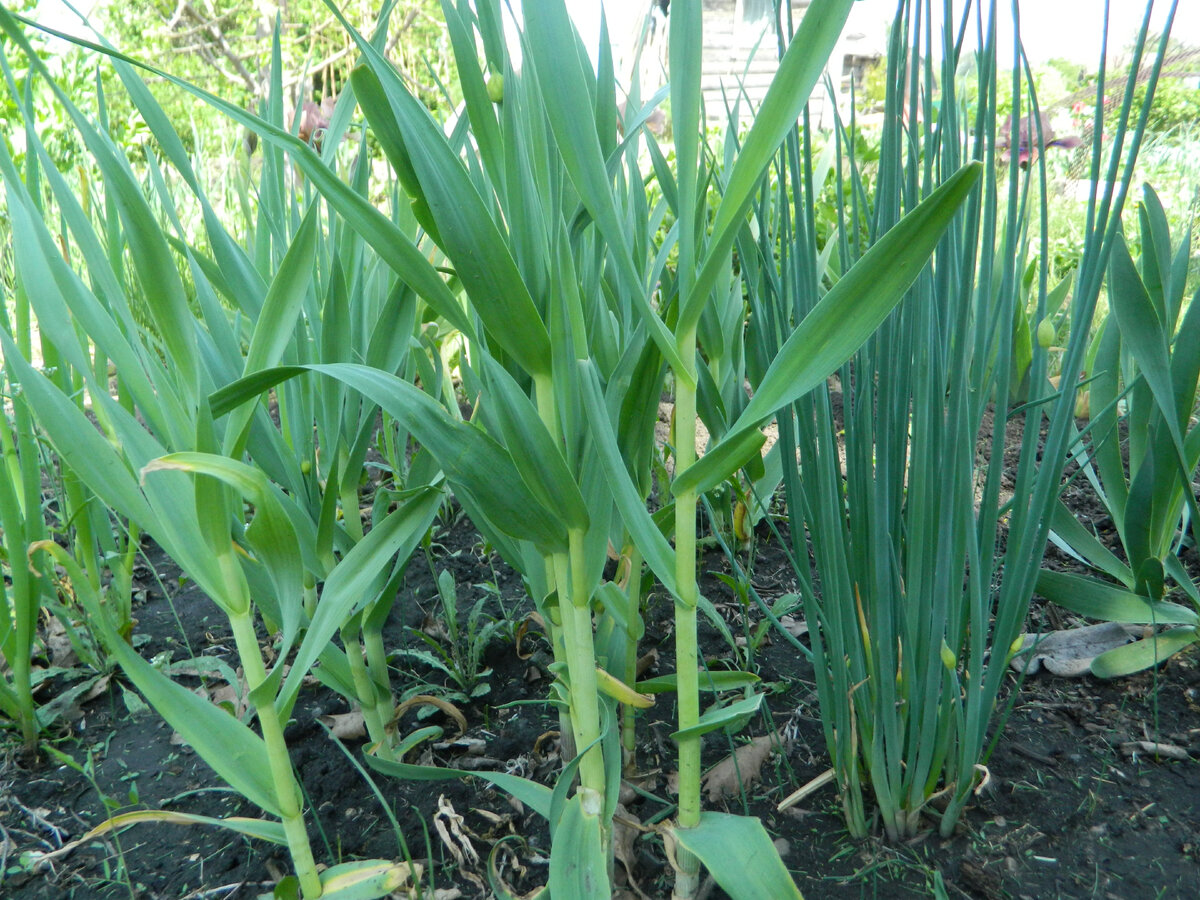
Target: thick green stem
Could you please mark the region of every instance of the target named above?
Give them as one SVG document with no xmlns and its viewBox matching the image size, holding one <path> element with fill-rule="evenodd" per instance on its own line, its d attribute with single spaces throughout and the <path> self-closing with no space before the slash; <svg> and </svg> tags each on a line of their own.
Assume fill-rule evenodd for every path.
<svg viewBox="0 0 1200 900">
<path fill-rule="evenodd" d="M 680 731 L 697 726 L 700 716 L 696 610 L 698 602 L 698 590 L 696 578 L 696 491 L 690 490 L 676 494 L 675 522 L 677 595 L 675 606 L 675 627 L 678 721 Z M 678 825 L 683 828 L 698 826 L 700 819 L 701 742 L 698 734 L 678 739 L 679 802 Z M 696 391 L 681 379 L 677 379 L 674 415 L 676 476 L 687 470 L 695 461 L 696 411 Z M 692 898 L 699 888 L 699 860 L 681 847 L 677 857 L 678 869 L 674 892 L 676 898 Z M 682 357 L 694 368 L 695 337 L 693 333 L 682 336 L 678 343 Z"/>
<path fill-rule="evenodd" d="M 577 749 L 570 707 L 559 707 L 559 728 L 561 753 L 564 764 L 575 756 Z M 568 659 L 568 652 L 562 624 L 548 620 L 546 623 L 552 647 L 554 658 L 557 663 L 566 663 Z M 548 571 L 553 572 L 553 559 L 546 560 Z M 554 577 L 552 573 L 546 582 L 554 585 Z"/>
<path fill-rule="evenodd" d="M 626 590 L 627 602 L 627 618 L 631 624 L 640 617 L 640 598 L 642 555 L 631 543 L 626 549 L 625 554 L 629 567 Z M 622 706 L 621 715 L 621 739 L 625 772 L 636 772 L 636 708 L 627 704 Z M 638 645 L 636 639 L 627 632 L 624 660 L 623 677 L 626 684 L 633 686 L 637 679 Z"/>
<path fill-rule="evenodd" d="M 553 380 L 545 374 L 534 376 L 535 391 L 534 396 L 540 420 L 547 431 L 557 439 L 559 432 L 554 402 Z M 548 556 L 544 558 L 546 584 L 553 590 L 557 590 L 561 618 L 566 618 L 565 608 L 570 587 L 568 577 L 559 571 L 556 559 Z M 559 710 L 560 741 L 564 763 L 575 756 L 578 747 L 571 708 Z M 569 663 L 569 651 L 562 622 L 556 622 L 550 617 L 549 612 L 542 610 L 556 663 Z"/>
<path fill-rule="evenodd" d="M 249 691 L 254 703 L 267 753 L 277 799 L 289 849 L 305 900 L 321 897 L 322 888 L 304 821 L 299 787 L 295 778 L 283 733 L 283 727 L 272 698 L 259 695 L 255 692 L 268 678 L 255 633 L 251 612 L 230 615 L 233 633 Z"/>
<path fill-rule="evenodd" d="M 603 795 L 605 781 L 602 749 L 598 741 L 600 729 L 598 696 L 591 613 L 584 582 L 584 568 L 581 560 L 583 537 L 581 533 L 573 531 L 570 537 L 571 553 L 555 555 L 556 577 L 560 586 L 560 608 L 563 620 L 563 631 L 569 680 L 571 715 L 574 738 L 578 749 L 587 748 L 580 765 L 581 786 Z M 561 587 L 570 584 L 570 593 L 563 598 Z"/>
<path fill-rule="evenodd" d="M 369 624 L 363 627 L 362 635 L 366 653 L 366 662 L 370 676 L 377 688 L 388 703 L 392 702 L 387 664 L 387 652 L 384 642 L 382 632 L 379 627 Z"/>
<path fill-rule="evenodd" d="M 363 714 L 364 723 L 371 741 L 377 745 L 379 755 L 386 759 L 393 759 L 392 748 L 386 732 L 386 722 L 380 708 L 378 690 L 363 660 L 362 648 L 357 635 L 343 632 L 342 637 L 359 704 Z"/>
<path fill-rule="evenodd" d="M 12 676 L 12 685 L 19 711 L 19 722 L 22 735 L 22 752 L 31 758 L 37 751 L 38 736 L 36 714 L 36 707 L 32 693 L 31 664 L 28 652 L 19 652 L 11 662 Z"/>
<path fill-rule="evenodd" d="M 316 587 L 316 580 L 312 573 L 306 571 L 303 578 L 302 597 L 302 604 L 306 614 L 310 621 L 315 616 L 318 599 L 318 593 Z"/>
</svg>

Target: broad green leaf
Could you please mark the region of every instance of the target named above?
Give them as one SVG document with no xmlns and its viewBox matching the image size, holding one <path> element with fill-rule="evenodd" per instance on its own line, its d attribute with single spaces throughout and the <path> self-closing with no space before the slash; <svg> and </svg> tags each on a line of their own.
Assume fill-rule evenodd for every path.
<svg viewBox="0 0 1200 900">
<path fill-rule="evenodd" d="M 471 132 L 485 167 L 494 183 L 503 183 L 503 143 L 492 100 L 489 96 L 482 71 L 479 67 L 475 36 L 468 24 L 449 0 L 440 0 L 447 33 L 453 50 L 459 82 L 471 127 Z M 502 70 L 494 74 L 504 75 Z"/>
<path fill-rule="evenodd" d="M 1196 611 L 1168 602 L 1152 602 L 1126 589 L 1077 575 L 1043 570 L 1038 573 L 1036 590 L 1046 598 L 1079 614 L 1102 620 L 1132 624 L 1183 624 L 1195 626 L 1200 623 L 1200 616 Z"/>
<path fill-rule="evenodd" d="M 138 486 L 137 479 L 113 446 L 95 427 L 81 410 L 42 374 L 29 365 L 5 331 L 0 328 L 0 339 L 6 363 L 13 367 L 23 391 L 60 457 L 75 472 L 110 506 L 126 517 L 151 531 L 155 530 L 157 518 Z"/>
<path fill-rule="evenodd" d="M 1152 667 L 1183 649 L 1200 640 L 1200 635 L 1194 626 L 1168 630 L 1105 652 L 1094 659 L 1091 665 L 1091 672 L 1098 677 L 1108 679 L 1124 676 Z"/>
<path fill-rule="evenodd" d="M 562 0 L 540 0 L 524 9 L 526 42 L 559 153 L 584 206 L 610 245 L 617 270 L 652 338 L 680 378 L 690 371 L 684 364 L 671 334 L 650 304 L 647 286 L 634 268 L 625 229 L 617 212 L 612 185 L 596 130 L 596 118 L 588 113 L 595 108 L 583 68 L 584 62 L 578 54 L 564 49 L 577 47 L 578 39 Z"/>
<path fill-rule="evenodd" d="M 197 527 L 196 516 L 179 515 L 179 511 L 197 508 L 190 476 L 179 473 L 166 474 L 155 484 L 140 486 L 131 466 L 164 454 L 164 450 L 134 418 L 104 393 L 93 396 L 96 411 L 105 411 L 113 428 L 113 438 L 99 432 L 80 408 L 46 377 L 29 365 L 12 343 L 7 333 L 0 329 L 0 343 L 52 445 L 71 470 L 109 507 L 147 531 L 218 604 L 224 580 Z"/>
<path fill-rule="evenodd" d="M 559 447 L 542 422 L 533 403 L 504 368 L 489 357 L 483 362 L 489 389 L 484 395 L 484 404 L 490 399 L 490 411 L 498 421 L 505 445 L 510 451 L 514 463 L 531 493 L 547 508 L 557 508 L 568 528 L 586 531 L 590 525 L 587 505 Z"/>
<path fill-rule="evenodd" d="M 1149 184 L 1143 184 L 1143 200 L 1137 209 L 1142 239 L 1141 268 L 1143 281 L 1150 301 L 1158 317 L 1169 333 L 1174 330 L 1176 309 L 1167 294 L 1171 265 L 1171 252 L 1169 228 L 1165 212 L 1157 195 Z"/>
<path fill-rule="evenodd" d="M 217 818 L 201 815 L 163 810 L 139 810 L 113 816 L 83 835 L 80 841 L 84 842 L 127 826 L 146 822 L 181 825 L 205 825 L 223 828 L 251 837 L 287 846 L 287 839 L 282 823 L 244 817 Z"/>
<path fill-rule="evenodd" d="M 1182 422 L 1188 421 L 1197 392 L 1197 383 L 1200 378 L 1200 289 L 1188 304 L 1174 341 L 1171 356 L 1171 380 L 1175 391 L 1176 413 Z"/>
<path fill-rule="evenodd" d="M 672 482 L 672 494 L 692 489 L 702 493 L 730 477 L 748 458 L 745 433 L 765 423 L 778 409 L 809 392 L 842 364 L 879 328 L 929 261 L 929 257 L 983 171 L 977 161 L 961 168 L 876 242 L 797 326 L 769 367 L 751 401 L 722 441 Z"/>
<path fill-rule="evenodd" d="M 644 635 L 644 623 L 638 611 L 629 609 L 630 601 L 627 593 L 611 581 L 604 581 L 598 586 L 593 595 L 593 600 L 599 602 L 603 607 L 605 614 L 613 618 L 631 641 L 640 641 Z"/>
<path fill-rule="evenodd" d="M 184 144 L 148 87 L 128 63 L 113 57 L 113 66 L 130 98 L 157 142 L 158 147 L 187 183 L 200 205 L 209 242 L 218 265 L 221 278 L 231 286 L 230 295 L 242 310 L 257 320 L 266 288 L 261 277 L 244 251 L 228 233 L 210 204 L 193 169 L 191 158 Z"/>
<path fill-rule="evenodd" d="M 709 490 L 733 475 L 735 471 L 743 466 L 749 468 L 766 441 L 766 435 L 758 428 L 749 428 L 733 434 L 722 440 L 701 459 L 715 452 L 720 454 L 720 461 L 735 460 L 734 468 L 719 480 L 710 484 L 712 477 L 711 473 L 703 482 L 695 480 L 706 474 L 704 469 L 695 472 L 695 465 L 679 475 L 672 483 L 672 494 L 677 496 L 680 492 L 693 488 L 699 493 Z M 726 467 L 729 463 L 723 462 L 714 467 L 718 470 Z"/>
<path fill-rule="evenodd" d="M 742 722 L 747 717 L 757 712 L 761 706 L 764 698 L 763 694 L 756 693 L 751 696 L 727 705 L 710 709 L 700 716 L 695 725 L 678 731 L 672 734 L 672 738 L 677 741 L 687 737 L 701 735 Z"/>
<path fill-rule="evenodd" d="M 575 900 L 610 900 L 612 892 L 608 877 L 608 858 L 602 847 L 600 815 L 583 810 L 582 796 L 576 794 L 567 801 L 554 832 L 550 860 L 549 885 L 551 897 Z"/>
<path fill-rule="evenodd" d="M 251 375 L 216 391 L 210 399 L 217 416 L 272 386 L 310 370 L 335 378 L 360 392 L 413 434 L 440 464 L 456 490 L 467 492 L 471 502 L 501 531 L 551 551 L 566 548 L 566 527 L 556 510 L 543 507 L 527 489 L 507 451 L 476 426 L 452 418 L 436 401 L 407 381 L 389 373 L 353 364 L 316 364 L 305 366 L 284 366 Z"/>
<path fill-rule="evenodd" d="M 1115 435 L 1118 427 L 1117 403 L 1121 395 L 1120 380 L 1121 334 L 1115 316 L 1109 316 L 1101 323 L 1093 369 L 1095 376 L 1090 387 L 1092 416 L 1092 427 L 1098 435 Z M 1094 449 L 1094 462 L 1102 483 L 1107 506 L 1111 513 L 1118 533 L 1124 534 L 1124 511 L 1128 504 L 1128 481 L 1119 441 L 1102 439 Z"/>
<path fill-rule="evenodd" d="M 733 900 L 788 900 L 802 900 L 802 896 L 783 863 L 770 837 L 759 819 L 714 812 L 702 812 L 698 826 L 689 828 L 671 827 L 669 834 L 678 844 L 694 854 Z"/>
<path fill-rule="evenodd" d="M 77 341 L 80 330 L 89 337 L 121 373 L 123 383 L 154 433 L 178 435 L 189 414 L 184 411 L 182 398 L 169 391 L 156 391 L 147 372 L 162 384 L 168 380 L 156 352 L 147 352 L 140 343 L 131 344 L 128 337 L 139 332 L 101 241 L 67 183 L 38 142 L 37 148 L 64 218 L 82 254 L 92 288 L 87 287 L 68 264 L 20 182 L 8 168 L 8 156 L 0 150 L 0 159 L 4 159 L 8 211 L 11 217 L 15 269 L 37 314 L 40 329 L 79 371 L 88 370 Z"/>
<path fill-rule="evenodd" d="M 1134 580 L 1129 567 L 1104 546 L 1094 534 L 1078 521 L 1074 515 L 1059 499 L 1054 504 L 1051 521 L 1052 535 L 1062 540 L 1075 553 L 1079 555 L 1090 564 L 1132 590 Z"/>
<path fill-rule="evenodd" d="M 274 277 L 268 290 L 247 351 L 243 370 L 246 374 L 278 364 L 288 346 L 293 340 L 301 307 L 312 286 L 313 276 L 313 261 L 316 254 L 320 204 L 313 203 L 306 214 Z M 233 416 L 225 441 L 226 455 L 238 458 L 254 411 L 253 406 L 246 406 Z"/>
<path fill-rule="evenodd" d="M 497 225 L 457 154 L 452 150 L 441 128 L 433 121 L 423 104 L 407 91 L 394 67 L 371 49 L 363 39 L 353 32 L 371 68 L 358 67 L 351 76 L 369 122 L 390 114 L 396 124 L 388 123 L 382 133 L 401 139 L 437 228 L 441 244 L 489 334 L 528 372 L 538 374 L 550 373 L 549 339 L 546 328 L 508 248 L 506 237 Z"/>
<path fill-rule="evenodd" d="M 143 287 L 143 293 L 156 335 L 161 338 L 172 361 L 172 369 L 178 373 L 178 388 L 191 400 L 198 384 L 199 366 L 196 338 L 196 321 L 188 306 L 186 291 L 165 237 L 127 160 L 119 154 L 107 136 L 99 133 L 52 78 L 29 48 L 22 35 L 17 41 L 26 50 L 33 65 L 40 70 L 75 124 L 103 175 L 106 190 L 115 202 L 124 226 L 131 258 Z M 0 26 L 12 34 L 6 17 L 0 17 Z"/>
<path fill-rule="evenodd" d="M 283 628 L 281 657 L 286 656 L 299 628 L 303 562 L 295 531 L 275 489 L 262 471 L 244 463 L 214 454 L 183 452 L 164 456 L 147 464 L 142 475 L 164 470 L 178 470 L 213 478 L 231 487 L 255 506 L 254 516 L 245 533 L 246 540 L 270 576 L 283 619 Z"/>
<path fill-rule="evenodd" d="M 1168 335 L 1138 273 L 1122 236 L 1118 233 L 1111 258 L 1110 301 L 1124 343 L 1132 353 L 1140 371 L 1149 385 L 1182 466 L 1186 458 L 1172 378 Z"/>
<path fill-rule="evenodd" d="M 785 138 L 793 129 L 826 65 L 848 17 L 854 0 L 823 0 L 808 7 L 782 59 L 738 155 L 712 226 L 712 235 L 701 269 L 684 302 L 678 331 L 685 332 L 696 326 L 709 293 L 728 262 L 727 256 L 732 247 L 768 164 Z M 672 68 L 676 62 L 672 47 Z"/>
<path fill-rule="evenodd" d="M 753 673 L 748 672 L 721 670 L 701 670 L 699 674 L 699 690 L 704 691 L 721 691 L 738 689 L 759 683 L 761 679 Z M 674 673 L 638 681 L 635 686 L 637 691 L 650 694 L 676 691 L 677 677 Z"/>
</svg>

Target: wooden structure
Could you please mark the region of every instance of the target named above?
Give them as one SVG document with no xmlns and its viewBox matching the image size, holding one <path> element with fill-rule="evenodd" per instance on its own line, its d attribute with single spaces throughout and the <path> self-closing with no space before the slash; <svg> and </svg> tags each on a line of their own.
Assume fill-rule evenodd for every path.
<svg viewBox="0 0 1200 900">
<path fill-rule="evenodd" d="M 779 57 L 774 18 L 775 0 L 703 0 L 703 32 L 702 89 L 708 125 L 723 126 L 728 118 L 727 110 L 737 101 L 740 122 L 750 121 L 774 78 Z M 850 79 L 861 79 L 864 69 L 882 56 L 886 45 L 886 23 L 864 21 L 853 14 L 831 57 L 829 71 L 844 114 L 848 112 Z M 646 44 L 641 57 L 641 80 L 643 96 L 648 96 L 665 78 L 668 27 L 659 0 L 645 0 L 645 13 L 638 16 L 629 41 L 617 51 L 635 46 L 645 27 Z M 834 120 L 824 84 L 817 84 L 810 101 L 816 125 L 830 128 Z M 784 0 L 791 3 L 792 22 L 797 26 L 812 0 Z"/>
</svg>

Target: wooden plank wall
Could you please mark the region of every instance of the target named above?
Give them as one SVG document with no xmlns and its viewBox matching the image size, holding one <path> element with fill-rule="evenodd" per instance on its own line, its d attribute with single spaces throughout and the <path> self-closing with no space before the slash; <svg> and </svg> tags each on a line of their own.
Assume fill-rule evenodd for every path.
<svg viewBox="0 0 1200 900">
<path fill-rule="evenodd" d="M 744 124 L 752 118 L 752 110 L 757 108 L 772 80 L 777 66 L 778 52 L 773 27 L 770 20 L 761 24 L 768 27 L 765 36 L 760 29 L 741 23 L 741 0 L 703 0 L 704 34 L 702 85 L 706 115 L 710 125 L 723 125 L 727 119 L 727 102 L 732 104 L 739 95 L 739 85 L 744 92 L 739 109 L 739 117 Z M 791 0 L 794 20 L 797 24 L 811 0 Z M 823 89 L 819 88 L 814 92 L 813 109 L 815 114 L 826 97 Z"/>
</svg>

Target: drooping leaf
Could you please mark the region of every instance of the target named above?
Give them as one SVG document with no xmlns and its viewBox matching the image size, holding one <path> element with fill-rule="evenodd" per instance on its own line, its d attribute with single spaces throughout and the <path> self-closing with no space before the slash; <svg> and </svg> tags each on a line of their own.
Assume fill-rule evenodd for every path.
<svg viewBox="0 0 1200 900">
<path fill-rule="evenodd" d="M 1038 575 L 1036 590 L 1048 599 L 1077 613 L 1093 618 L 1132 624 L 1200 624 L 1200 616 L 1194 610 L 1169 602 L 1152 602 L 1129 590 L 1074 574 L 1041 570 Z"/>
<path fill-rule="evenodd" d="M 699 673 L 699 690 L 704 691 L 722 691 L 739 689 L 759 683 L 761 679 L 755 673 L 726 670 L 706 670 Z M 650 694 L 676 691 L 677 677 L 674 673 L 638 681 L 634 687 L 640 692 Z"/>
<path fill-rule="evenodd" d="M 1098 677 L 1109 679 L 1131 674 L 1147 669 L 1167 659 L 1181 650 L 1200 640 L 1200 635 L 1195 626 L 1168 630 L 1105 652 L 1092 661 L 1091 672 Z"/>
<path fill-rule="evenodd" d="M 453 418 L 435 400 L 410 383 L 390 373 L 355 364 L 314 364 L 306 366 L 284 366 L 251 375 L 218 390 L 209 399 L 217 416 L 274 385 L 310 370 L 335 378 L 363 394 L 414 435 L 435 458 L 456 490 L 465 491 L 474 505 L 488 517 L 493 526 L 518 539 L 528 540 L 538 546 L 550 550 L 566 548 L 566 527 L 557 510 L 546 508 L 533 496 L 518 473 L 509 453 L 478 427 Z"/>
<path fill-rule="evenodd" d="M 283 655 L 287 654 L 300 625 L 300 604 L 303 570 L 303 560 L 296 534 L 279 495 L 261 470 L 244 463 L 214 454 L 185 452 L 166 455 L 144 466 L 143 474 L 167 470 L 184 471 L 213 478 L 231 487 L 255 506 L 254 516 L 245 533 L 246 540 L 270 576 L 283 619 Z"/>
<path fill-rule="evenodd" d="M 365 759 L 371 767 L 384 774 L 406 780 L 429 781 L 449 780 L 476 777 L 489 782 L 510 794 L 545 818 L 549 818 L 551 811 L 551 789 L 541 784 L 511 774 L 481 770 L 476 772 L 450 768 L 408 764 L 384 759 L 367 752 Z"/>
<path fill-rule="evenodd" d="M 257 806 L 276 816 L 281 815 L 266 745 L 260 737 L 224 710 L 168 678 L 146 661 L 117 633 L 94 590 L 76 561 L 63 548 L 46 541 L 43 547 L 67 571 L 79 600 L 88 613 L 91 627 L 147 701 L 220 777 Z"/>
<path fill-rule="evenodd" d="M 154 823 L 184 825 L 205 825 L 223 828 L 251 837 L 287 846 L 287 839 L 282 823 L 244 817 L 216 818 L 202 815 L 164 810 L 138 810 L 113 816 L 87 832 L 79 841 L 85 842 L 127 826 L 142 823 Z"/>
</svg>

